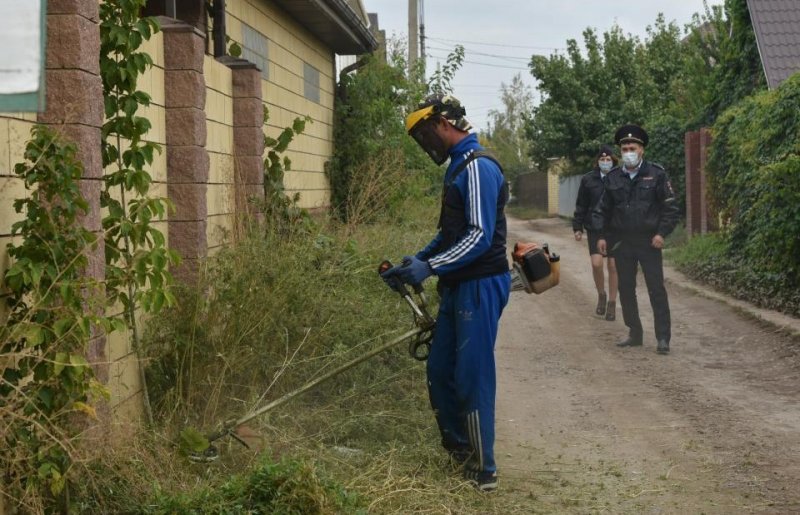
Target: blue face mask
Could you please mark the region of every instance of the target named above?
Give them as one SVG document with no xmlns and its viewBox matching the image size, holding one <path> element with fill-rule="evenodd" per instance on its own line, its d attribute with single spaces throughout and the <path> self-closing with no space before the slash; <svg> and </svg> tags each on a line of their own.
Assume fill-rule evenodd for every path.
<svg viewBox="0 0 800 515">
<path fill-rule="evenodd" d="M 600 161 L 598 164 L 600 169 L 603 173 L 607 173 L 611 170 L 613 166 L 613 162 L 609 161 Z"/>
<path fill-rule="evenodd" d="M 638 165 L 640 161 L 639 156 L 637 152 L 626 152 L 622 154 L 622 159 L 626 167 L 630 168 L 634 168 Z"/>
</svg>

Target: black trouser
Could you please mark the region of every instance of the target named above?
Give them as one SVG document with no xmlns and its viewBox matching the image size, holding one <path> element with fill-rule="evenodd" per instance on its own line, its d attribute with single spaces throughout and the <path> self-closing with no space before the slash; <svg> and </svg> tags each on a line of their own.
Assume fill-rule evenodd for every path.
<svg viewBox="0 0 800 515">
<path fill-rule="evenodd" d="M 632 337 L 642 338 L 643 330 L 639 314 L 636 290 L 636 277 L 639 263 L 641 265 L 654 315 L 655 335 L 657 340 L 665 340 L 669 343 L 671 335 L 671 327 L 670 312 L 667 294 L 664 284 L 663 271 L 662 251 L 651 246 L 650 238 L 640 239 L 623 238 L 621 243 L 614 253 L 619 283 L 619 295 L 625 324 L 628 328 Z"/>
</svg>

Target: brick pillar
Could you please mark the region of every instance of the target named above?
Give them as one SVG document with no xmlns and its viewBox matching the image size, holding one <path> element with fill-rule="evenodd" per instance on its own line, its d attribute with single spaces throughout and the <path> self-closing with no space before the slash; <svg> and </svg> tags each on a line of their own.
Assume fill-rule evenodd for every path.
<svg viewBox="0 0 800 515">
<path fill-rule="evenodd" d="M 204 34 L 192 25 L 162 17 L 162 30 L 164 34 L 166 143 L 168 196 L 175 205 L 175 212 L 170 215 L 168 224 L 170 247 L 178 251 L 182 258 L 182 264 L 172 272 L 178 280 L 191 284 L 196 280 L 200 260 L 207 255 L 207 187 L 210 163 L 206 148 L 205 81 L 203 73 L 205 43 Z"/>
<path fill-rule="evenodd" d="M 690 131 L 685 134 L 685 162 L 686 220 L 687 235 L 691 236 L 700 232 L 701 191 L 700 190 L 700 133 L 696 131 Z"/>
<path fill-rule="evenodd" d="M 232 69 L 232 81 L 234 140 L 234 154 L 237 215 L 242 214 L 255 215 L 248 202 L 249 197 L 263 197 L 263 183 L 264 179 L 263 158 L 264 149 L 262 83 L 260 71 L 256 65 L 246 60 L 225 56 L 217 59 Z"/>
<path fill-rule="evenodd" d="M 100 33 L 99 28 L 99 5 L 97 0 L 48 0 L 47 8 L 46 88 L 46 110 L 38 114 L 38 121 L 43 124 L 52 125 L 68 140 L 74 142 L 78 148 L 78 156 L 84 168 L 81 190 L 89 205 L 89 213 L 81 220 L 86 227 L 97 234 L 101 232 L 100 194 L 102 187 L 101 127 L 104 117 L 102 82 L 99 73 Z M 105 335 L 95 328 L 89 347 L 87 357 L 94 367 L 98 379 L 105 384 L 108 380 L 108 367 L 106 355 Z M 89 257 L 88 276 L 103 282 L 105 275 L 105 261 L 102 238 L 96 249 Z"/>
<path fill-rule="evenodd" d="M 717 230 L 717 222 L 716 217 L 711 214 L 708 198 L 706 169 L 712 140 L 709 128 L 702 128 L 699 132 L 699 205 L 700 231 L 704 234 L 711 230 Z"/>
</svg>

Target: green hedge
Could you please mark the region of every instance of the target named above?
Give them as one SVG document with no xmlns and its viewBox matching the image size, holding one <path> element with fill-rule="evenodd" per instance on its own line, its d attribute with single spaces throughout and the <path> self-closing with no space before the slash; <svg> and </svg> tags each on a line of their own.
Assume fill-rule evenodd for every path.
<svg viewBox="0 0 800 515">
<path fill-rule="evenodd" d="M 800 145 L 800 74 L 795 74 L 777 89 L 752 96 L 725 112 L 714 127 L 714 138 L 709 163 L 712 199 L 729 228 L 728 236 L 729 252 L 750 266 L 764 269 L 792 287 L 800 286 Z"/>
<path fill-rule="evenodd" d="M 724 229 L 719 235 L 692 240 L 688 246 L 675 252 L 674 258 L 679 267 L 692 276 L 718 286 L 740 297 L 774 309 L 800 314 L 800 154 L 800 74 L 795 74 L 775 90 L 758 93 L 746 99 L 723 113 L 713 128 L 714 137 L 709 160 L 709 176 L 711 201 L 722 217 Z"/>
</svg>

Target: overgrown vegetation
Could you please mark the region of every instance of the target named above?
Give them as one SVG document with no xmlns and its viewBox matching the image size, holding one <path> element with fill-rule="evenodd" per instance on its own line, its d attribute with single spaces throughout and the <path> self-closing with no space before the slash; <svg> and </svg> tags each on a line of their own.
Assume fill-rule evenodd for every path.
<svg viewBox="0 0 800 515">
<path fill-rule="evenodd" d="M 374 56 L 364 56 L 357 71 L 343 76 L 337 89 L 334 126 L 334 154 L 326 169 L 332 190 L 332 209 L 336 217 L 354 227 L 362 223 L 374 221 L 381 216 L 396 217 L 403 215 L 399 209 L 405 199 L 421 195 L 438 194 L 441 180 L 441 172 L 406 132 L 404 123 L 405 117 L 427 93 L 451 93 L 451 82 L 463 61 L 464 49 L 458 45 L 443 65 L 426 82 L 421 75 L 421 69 L 409 70 L 404 57 L 404 49 L 401 43 L 393 42 L 386 62 Z"/>
<path fill-rule="evenodd" d="M 154 20 L 138 17 L 145 0 L 106 0 L 100 4 L 100 73 L 104 88 L 105 122 L 101 131 L 103 164 L 106 169 L 99 205 L 104 211 L 102 229 L 83 226 L 91 208 L 79 189 L 83 171 L 75 146 L 64 142 L 50 129 L 35 125 L 25 151 L 25 161 L 14 168 L 31 194 L 14 202 L 16 211 L 26 216 L 12 227 L 12 235 L 19 238 L 7 248 L 13 263 L 2 279 L 11 315 L 0 333 L 2 380 L 0 387 L 3 444 L 13 451 L 0 457 L 4 497 L 11 498 L 14 507 L 33 512 L 69 512 L 74 506 L 69 492 L 86 479 L 82 461 L 90 461 L 96 454 L 85 437 L 96 416 L 95 401 L 108 395 L 89 362 L 101 359 L 105 350 L 88 346 L 90 338 L 130 328 L 137 349 L 136 307 L 152 313 L 175 301 L 168 288 L 171 279 L 166 267 L 178 261 L 174 253 L 166 248 L 164 236 L 151 223 L 165 216 L 168 202 L 147 197 L 151 179 L 145 168 L 152 163 L 155 146 L 142 140 L 151 123 L 137 114 L 138 107 L 149 104 L 149 96 L 135 88 L 140 74 L 153 64 L 149 56 L 136 50 L 158 28 Z M 105 255 L 105 278 L 97 277 L 98 266 Z M 118 302 L 122 313 L 114 312 Z"/>
<path fill-rule="evenodd" d="M 147 337 L 148 381 L 156 415 L 165 424 L 98 466 L 92 496 L 81 496 L 85 512 L 114 511 L 116 507 L 132 513 L 234 513 L 249 510 L 255 513 L 358 513 L 409 512 L 439 506 L 462 512 L 495 511 L 513 505 L 512 499 L 489 500 L 466 485 L 438 446 L 438 432 L 427 401 L 424 365 L 411 359 L 402 344 L 240 429 L 238 433 L 254 447 L 249 451 L 230 438 L 218 442 L 222 455 L 218 463 L 192 465 L 170 444 L 187 425 L 208 431 L 263 404 L 410 327 L 409 307 L 377 277 L 376 263 L 427 243 L 437 208 L 435 198 L 424 199 L 409 199 L 401 206 L 407 215 L 401 224 L 376 222 L 354 228 L 321 220 L 310 226 L 310 232 L 276 235 L 257 231 L 210 259 L 198 290 L 179 292 L 182 302 L 153 319 Z"/>
<path fill-rule="evenodd" d="M 733 293 L 738 297 L 797 315 L 800 311 L 800 244 L 797 236 L 800 232 L 800 115 L 797 108 L 800 103 L 800 74 L 795 74 L 774 91 L 762 92 L 739 103 L 721 116 L 714 128 L 714 139 L 709 163 L 710 189 L 715 206 L 726 225 L 721 234 L 693 241 L 675 257 L 687 273 Z M 714 250 L 708 254 L 700 254 L 694 262 L 689 260 L 694 252 Z"/>
<path fill-rule="evenodd" d="M 4 449 L 0 456 L 0 473 L 4 495 L 29 511 L 41 511 L 47 506 L 68 509 L 67 482 L 74 479 L 74 455 L 78 435 L 95 414 L 91 398 L 106 395 L 86 358 L 92 327 L 100 323 L 107 330 L 111 328 L 111 321 L 102 317 L 103 298 L 96 279 L 87 274 L 91 255 L 97 248 L 96 236 L 76 222 L 88 213 L 89 206 L 78 187 L 84 169 L 76 156 L 76 147 L 63 141 L 50 129 L 35 125 L 24 155 L 26 161 L 15 165 L 15 174 L 23 180 L 31 196 L 14 201 L 14 209 L 25 217 L 12 226 L 12 235 L 20 239 L 9 244 L 7 250 L 14 262 L 4 275 L 3 286 L 10 294 L 6 300 L 10 313 L 0 332 L 0 363 L 2 367 L 0 386 L 0 440 Z"/>
</svg>

